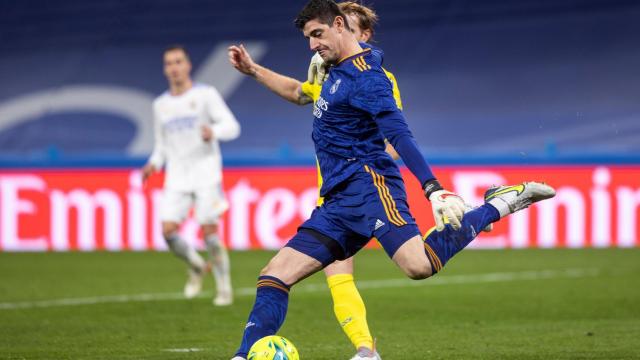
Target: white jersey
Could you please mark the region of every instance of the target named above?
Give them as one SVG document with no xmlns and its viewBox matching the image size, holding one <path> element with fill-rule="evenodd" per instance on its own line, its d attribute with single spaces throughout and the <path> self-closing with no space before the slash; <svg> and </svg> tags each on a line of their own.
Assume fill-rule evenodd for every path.
<svg viewBox="0 0 640 360">
<path fill-rule="evenodd" d="M 238 137 L 240 133 L 240 125 L 216 89 L 210 85 L 195 84 L 192 88 L 180 95 L 176 96 L 171 95 L 168 91 L 155 99 L 153 105 L 155 136 L 155 146 L 149 162 L 159 169 L 165 166 L 165 189 L 184 192 L 192 192 L 200 189 L 220 186 L 222 179 L 222 160 L 218 141 L 225 141 L 232 140 Z M 213 139 L 207 143 L 202 139 L 201 130 L 202 125 L 210 126 L 213 132 Z"/>
</svg>

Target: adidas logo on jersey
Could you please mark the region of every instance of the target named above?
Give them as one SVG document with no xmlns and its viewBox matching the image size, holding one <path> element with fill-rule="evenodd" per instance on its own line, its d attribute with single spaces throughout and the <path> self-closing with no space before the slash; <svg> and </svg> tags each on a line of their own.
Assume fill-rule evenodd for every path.
<svg viewBox="0 0 640 360">
<path fill-rule="evenodd" d="M 377 230 L 386 224 L 379 219 L 376 220 L 374 231 L 375 230 Z"/>
</svg>

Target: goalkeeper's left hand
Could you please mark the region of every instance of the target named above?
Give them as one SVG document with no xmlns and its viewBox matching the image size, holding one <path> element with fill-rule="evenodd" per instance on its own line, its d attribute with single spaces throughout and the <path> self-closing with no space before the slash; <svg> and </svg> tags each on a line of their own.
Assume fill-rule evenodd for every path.
<svg viewBox="0 0 640 360">
<path fill-rule="evenodd" d="M 459 195 L 443 189 L 437 181 L 438 180 L 433 180 L 426 183 L 424 187 L 425 195 L 431 202 L 437 231 L 442 231 L 445 227 L 445 216 L 455 231 L 461 228 L 461 221 L 464 215 L 465 207 L 465 202 Z"/>
<path fill-rule="evenodd" d="M 315 84 L 322 85 L 328 75 L 328 72 L 323 59 L 318 52 L 311 58 L 311 60 L 308 71 L 308 76 L 307 81 L 311 84 Z"/>
</svg>

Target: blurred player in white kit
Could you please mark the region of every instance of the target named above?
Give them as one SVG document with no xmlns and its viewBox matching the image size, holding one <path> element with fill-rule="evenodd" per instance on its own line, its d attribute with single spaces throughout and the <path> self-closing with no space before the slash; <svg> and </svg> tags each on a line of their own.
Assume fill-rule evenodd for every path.
<svg viewBox="0 0 640 360">
<path fill-rule="evenodd" d="M 161 215 L 163 236 L 172 252 L 188 264 L 188 278 L 184 290 L 185 297 L 192 298 L 200 293 L 204 276 L 212 269 L 217 288 L 213 303 L 218 306 L 230 305 L 233 301 L 228 254 L 218 234 L 218 219 L 229 208 L 222 189 L 222 163 L 219 142 L 233 140 L 240 135 L 240 125 L 216 89 L 212 86 L 193 83 L 191 77 L 191 63 L 187 52 L 183 46 L 175 45 L 164 50 L 164 72 L 170 89 L 155 99 L 153 104 L 155 139 L 153 154 L 142 170 L 144 182 L 154 172 L 165 166 L 165 179 Z M 205 261 L 196 250 L 178 235 L 179 227 L 194 206 L 196 220 L 201 226 L 206 246 L 210 256 L 210 262 Z"/>
</svg>

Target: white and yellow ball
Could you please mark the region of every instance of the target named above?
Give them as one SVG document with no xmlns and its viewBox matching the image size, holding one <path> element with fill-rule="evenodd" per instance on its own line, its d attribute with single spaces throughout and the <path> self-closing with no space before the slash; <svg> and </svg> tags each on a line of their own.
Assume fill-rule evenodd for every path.
<svg viewBox="0 0 640 360">
<path fill-rule="evenodd" d="M 248 354 L 247 360 L 299 360 L 300 358 L 296 347 L 287 339 L 281 336 L 271 335 L 262 338 L 253 344 Z"/>
</svg>

